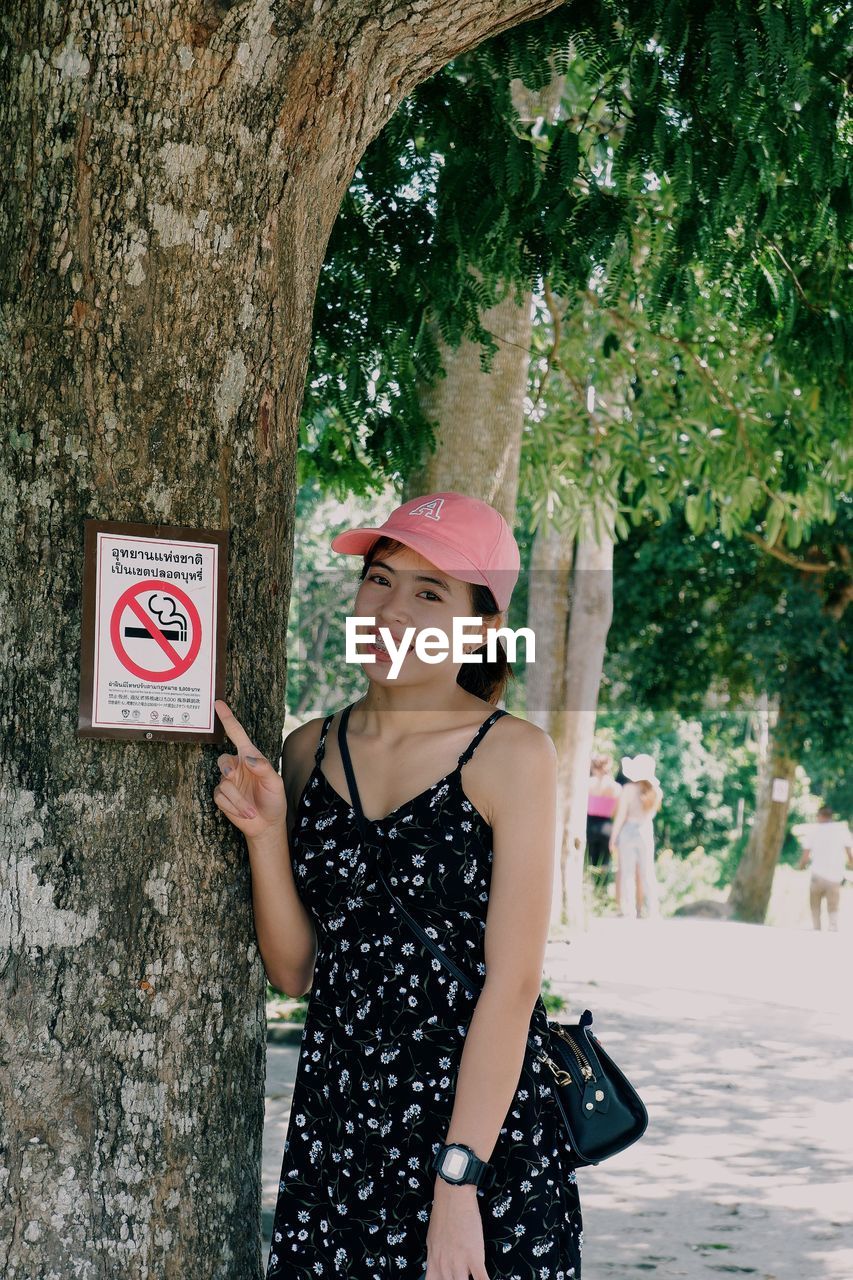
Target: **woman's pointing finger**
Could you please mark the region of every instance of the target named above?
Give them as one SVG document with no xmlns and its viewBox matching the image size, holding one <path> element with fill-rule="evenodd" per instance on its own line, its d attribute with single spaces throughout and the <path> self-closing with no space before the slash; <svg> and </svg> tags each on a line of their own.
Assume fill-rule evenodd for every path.
<svg viewBox="0 0 853 1280">
<path fill-rule="evenodd" d="M 241 755 L 258 756 L 259 754 L 244 728 L 233 714 L 225 701 L 218 699 L 213 704 L 228 737 L 238 750 Z"/>
</svg>

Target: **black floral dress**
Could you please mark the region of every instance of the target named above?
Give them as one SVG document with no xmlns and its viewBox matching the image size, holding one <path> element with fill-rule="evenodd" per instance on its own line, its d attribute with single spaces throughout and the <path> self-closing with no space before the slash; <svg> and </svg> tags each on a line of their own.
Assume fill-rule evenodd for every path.
<svg viewBox="0 0 853 1280">
<path fill-rule="evenodd" d="M 379 821 L 366 821 L 377 840 L 362 848 L 353 808 L 331 785 L 320 767 L 332 714 L 325 719 L 313 769 L 297 808 L 291 854 L 298 892 L 315 921 L 318 949 L 288 1124 L 267 1273 L 278 1280 L 420 1280 L 426 1263 L 426 1241 L 435 1176 L 428 1166 L 447 1132 L 464 1040 L 476 1000 L 415 937 L 373 873 L 379 856 L 391 888 L 448 956 L 479 986 L 485 974 L 483 945 L 492 861 L 492 829 L 464 794 L 461 769 L 492 724 L 506 712 L 498 709 L 482 724 L 453 771 Z M 484 1232 L 486 1269 L 491 1280 L 580 1280 L 582 1228 L 578 1189 L 546 1071 L 528 1046 L 517 1089 L 490 1157 L 498 1175 L 490 1188 L 477 1190 Z M 540 996 L 531 1015 L 531 1031 L 545 1033 L 548 1016 Z"/>
</svg>

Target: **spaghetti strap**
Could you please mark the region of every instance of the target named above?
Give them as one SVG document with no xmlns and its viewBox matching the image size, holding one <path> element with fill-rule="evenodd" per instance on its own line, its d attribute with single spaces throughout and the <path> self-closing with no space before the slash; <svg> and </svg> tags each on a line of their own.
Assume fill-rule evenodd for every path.
<svg viewBox="0 0 853 1280">
<path fill-rule="evenodd" d="M 457 769 L 464 765 L 471 756 L 482 738 L 491 726 L 498 718 L 509 713 L 506 710 L 498 709 L 481 725 L 471 742 L 458 759 L 457 765 Z"/>
<path fill-rule="evenodd" d="M 335 713 L 333 712 L 325 717 L 318 745 L 315 751 L 314 762 L 318 765 L 323 758 L 325 750 L 325 741 L 328 730 Z"/>
</svg>

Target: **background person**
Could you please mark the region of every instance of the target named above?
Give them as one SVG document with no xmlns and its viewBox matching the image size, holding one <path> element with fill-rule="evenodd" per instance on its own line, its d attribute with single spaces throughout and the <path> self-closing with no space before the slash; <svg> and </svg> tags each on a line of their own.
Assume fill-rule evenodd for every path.
<svg viewBox="0 0 853 1280">
<path fill-rule="evenodd" d="M 800 836 L 804 849 L 797 869 L 802 869 L 811 861 L 810 904 L 814 929 L 821 930 L 822 902 L 826 900 L 829 931 L 837 931 L 841 889 L 847 867 L 853 869 L 853 837 L 846 822 L 837 821 L 831 807 L 825 805 L 819 810 L 817 823 L 810 824 Z"/>
<path fill-rule="evenodd" d="M 650 755 L 642 753 L 632 758 L 625 755 L 622 760 L 622 772 L 628 780 L 622 789 L 615 813 L 610 845 L 611 853 L 616 856 L 619 871 L 618 882 L 619 915 L 630 918 L 637 917 L 637 873 L 641 882 L 647 916 L 656 918 L 660 914 L 658 889 L 654 865 L 654 839 L 653 818 L 662 803 L 662 791 L 655 773 L 655 761 Z"/>
<path fill-rule="evenodd" d="M 586 840 L 588 864 L 599 882 L 606 881 L 610 868 L 610 839 L 613 828 L 613 819 L 622 788 L 612 775 L 612 760 L 608 754 L 597 754 L 592 757 L 588 790 Z"/>
</svg>

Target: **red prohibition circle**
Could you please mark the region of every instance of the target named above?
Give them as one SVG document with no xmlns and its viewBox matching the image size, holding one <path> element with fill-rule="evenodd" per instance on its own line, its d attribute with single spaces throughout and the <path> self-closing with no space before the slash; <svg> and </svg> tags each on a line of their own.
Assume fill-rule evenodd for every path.
<svg viewBox="0 0 853 1280">
<path fill-rule="evenodd" d="M 115 654 L 122 665 L 134 675 L 146 681 L 161 683 L 179 678 L 190 668 L 198 655 L 201 645 L 201 619 L 195 604 L 186 592 L 172 582 L 150 579 L 132 585 L 119 598 L 114 607 L 110 622 L 110 636 Z M 146 591 L 166 592 L 175 597 L 187 611 L 192 638 L 188 652 L 182 658 L 159 631 L 155 621 L 149 617 L 137 600 L 137 596 Z M 121 635 L 121 617 L 126 607 L 131 608 L 172 662 L 171 668 L 161 671 L 152 671 L 137 664 L 126 651 Z"/>
</svg>

